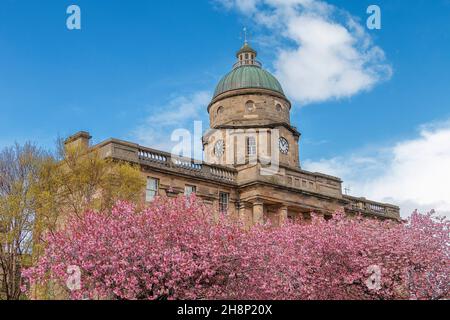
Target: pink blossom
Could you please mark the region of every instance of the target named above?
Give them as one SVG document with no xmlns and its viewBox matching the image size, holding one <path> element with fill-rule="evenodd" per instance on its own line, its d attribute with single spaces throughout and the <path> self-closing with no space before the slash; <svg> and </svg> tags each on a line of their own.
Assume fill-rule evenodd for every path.
<svg viewBox="0 0 450 320">
<path fill-rule="evenodd" d="M 31 282 L 43 284 L 53 281 L 65 287 L 68 265 L 80 266 L 82 290 L 69 293 L 71 298 L 112 299 L 439 299 L 448 298 L 450 289 L 449 221 L 431 214 L 425 215 L 414 213 L 407 223 L 400 224 L 393 222 L 359 218 L 347 218 L 339 212 L 329 222 L 317 217 L 307 224 L 287 224 L 282 227 L 258 226 L 249 231 L 243 230 L 240 225 L 226 219 L 215 220 L 210 212 L 193 196 L 187 202 L 185 198 L 170 199 L 161 197 L 144 210 L 138 212 L 132 204 L 119 202 L 110 213 L 86 212 L 82 218 L 72 217 L 64 229 L 48 237 L 47 249 L 36 265 L 23 273 Z M 371 275 L 368 271 L 370 266 L 377 266 L 381 272 L 377 289 L 370 289 L 366 283 Z"/>
</svg>

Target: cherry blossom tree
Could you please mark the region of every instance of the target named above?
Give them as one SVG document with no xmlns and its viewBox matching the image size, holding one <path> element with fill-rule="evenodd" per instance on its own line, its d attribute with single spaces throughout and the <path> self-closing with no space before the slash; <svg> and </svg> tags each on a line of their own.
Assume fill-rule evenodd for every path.
<svg viewBox="0 0 450 320">
<path fill-rule="evenodd" d="M 80 218 L 71 218 L 65 228 L 48 236 L 45 253 L 34 267 L 25 271 L 24 276 L 33 284 L 57 283 L 61 288 L 68 288 L 68 267 L 75 266 L 81 270 L 79 291 L 66 289 L 67 297 L 74 299 L 330 299 L 448 299 L 450 290 L 449 221 L 431 214 L 423 215 L 415 212 L 408 222 L 402 224 L 358 217 L 349 218 L 338 212 L 329 222 L 315 216 L 310 223 L 296 224 L 288 223 L 282 227 L 260 226 L 246 231 L 238 224 L 222 216 L 215 216 L 194 197 L 188 199 L 181 197 L 176 199 L 159 198 L 146 209 L 139 211 L 129 203 L 119 202 L 113 209 L 103 213 L 88 211 Z"/>
</svg>

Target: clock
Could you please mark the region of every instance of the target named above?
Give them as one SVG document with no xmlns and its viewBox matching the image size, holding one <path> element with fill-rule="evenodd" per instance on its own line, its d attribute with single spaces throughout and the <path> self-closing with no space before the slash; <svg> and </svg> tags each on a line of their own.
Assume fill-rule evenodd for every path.
<svg viewBox="0 0 450 320">
<path fill-rule="evenodd" d="M 282 136 L 279 140 L 279 148 L 281 153 L 287 155 L 289 152 L 289 144 L 287 140 L 283 137 Z"/>
<path fill-rule="evenodd" d="M 223 140 L 218 140 L 220 141 L 217 141 L 214 148 L 214 152 L 217 157 L 220 158 L 223 156 L 225 148 L 225 144 Z"/>
</svg>

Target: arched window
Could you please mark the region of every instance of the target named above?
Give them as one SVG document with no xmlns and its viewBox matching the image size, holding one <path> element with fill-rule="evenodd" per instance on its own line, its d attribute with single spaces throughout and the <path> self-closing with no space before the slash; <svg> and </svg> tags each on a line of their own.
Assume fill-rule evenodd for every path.
<svg viewBox="0 0 450 320">
<path fill-rule="evenodd" d="M 247 140 L 247 155 L 250 156 L 256 156 L 257 152 L 257 146 L 255 137 L 248 137 Z"/>
<path fill-rule="evenodd" d="M 276 110 L 277 112 L 281 112 L 283 109 L 281 105 L 279 104 L 276 105 Z"/>
<path fill-rule="evenodd" d="M 217 110 L 217 114 L 219 115 L 223 113 L 224 109 L 223 106 L 219 106 Z"/>
</svg>

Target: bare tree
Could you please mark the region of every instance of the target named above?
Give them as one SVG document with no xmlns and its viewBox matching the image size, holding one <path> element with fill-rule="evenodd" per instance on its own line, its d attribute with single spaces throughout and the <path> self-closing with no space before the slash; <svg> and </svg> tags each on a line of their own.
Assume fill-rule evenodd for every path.
<svg viewBox="0 0 450 320">
<path fill-rule="evenodd" d="M 31 253 L 33 242 L 33 231 L 35 218 L 33 188 L 34 182 L 38 177 L 40 163 L 47 157 L 46 153 L 31 143 L 27 143 L 22 146 L 15 144 L 15 146 L 3 149 L 0 153 L 0 278 L 0 299 L 15 300 L 20 298 L 21 274 L 23 264 L 31 258 Z"/>
</svg>

